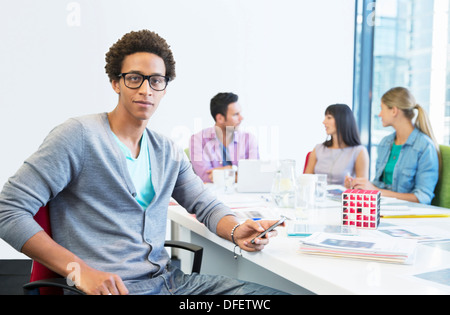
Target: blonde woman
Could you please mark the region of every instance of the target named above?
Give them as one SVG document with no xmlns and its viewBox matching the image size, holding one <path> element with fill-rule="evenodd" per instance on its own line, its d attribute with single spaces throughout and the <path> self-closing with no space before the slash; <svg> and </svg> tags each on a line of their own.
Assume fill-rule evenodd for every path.
<svg viewBox="0 0 450 315">
<path fill-rule="evenodd" d="M 381 100 L 381 110 L 378 116 L 381 118 L 384 127 L 392 126 L 396 132 L 383 138 L 378 147 L 378 155 L 376 163 L 376 174 L 374 179 L 371 183 L 366 179 L 347 177 L 345 183 L 347 187 L 358 189 L 376 189 L 381 191 L 382 196 L 393 197 L 403 200 L 426 204 L 430 204 L 434 196 L 434 191 L 439 175 L 439 147 L 434 137 L 428 116 L 421 106 L 416 103 L 415 99 L 408 89 L 401 87 L 396 87 L 385 93 Z M 413 119 L 415 115 L 417 109 L 417 118 L 413 125 Z"/>
</svg>

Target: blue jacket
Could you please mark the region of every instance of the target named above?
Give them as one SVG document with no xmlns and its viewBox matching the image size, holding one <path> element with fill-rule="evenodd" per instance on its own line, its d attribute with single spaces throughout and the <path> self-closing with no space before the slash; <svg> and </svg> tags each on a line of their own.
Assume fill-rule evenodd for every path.
<svg viewBox="0 0 450 315">
<path fill-rule="evenodd" d="M 395 132 L 383 138 L 378 147 L 378 155 L 376 163 L 376 175 L 373 184 L 382 189 L 387 189 L 401 193 L 414 193 L 421 204 L 430 204 L 434 196 L 434 192 L 439 176 L 439 164 L 438 155 L 432 140 L 426 135 L 415 128 L 405 143 L 402 147 L 399 157 L 394 169 L 392 185 L 388 186 L 382 181 L 382 177 L 384 170 L 389 158 L 390 152 L 396 136 Z"/>
</svg>

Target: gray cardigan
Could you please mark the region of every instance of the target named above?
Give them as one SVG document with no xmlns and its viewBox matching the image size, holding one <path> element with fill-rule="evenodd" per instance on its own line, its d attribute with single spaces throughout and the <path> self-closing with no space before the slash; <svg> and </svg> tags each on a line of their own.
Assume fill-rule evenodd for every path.
<svg viewBox="0 0 450 315">
<path fill-rule="evenodd" d="M 0 195 L 0 237 L 20 252 L 24 243 L 41 229 L 32 218 L 41 206 L 49 203 L 52 231 L 54 240 L 77 255 L 92 267 L 103 271 L 116 273 L 125 280 L 137 280 L 160 274 L 169 260 L 169 256 L 163 246 L 166 234 L 167 209 L 171 196 L 190 212 L 196 214 L 197 219 L 215 233 L 218 221 L 225 215 L 232 215 L 231 211 L 211 194 L 192 170 L 190 163 L 183 151 L 175 146 L 169 139 L 147 129 L 149 140 L 149 154 L 151 162 L 152 183 L 155 190 L 155 196 L 148 208 L 144 211 L 135 199 L 135 189 L 127 169 L 125 158 L 113 137 L 106 113 L 70 119 L 52 130 L 39 148 L 5 184 Z"/>
</svg>

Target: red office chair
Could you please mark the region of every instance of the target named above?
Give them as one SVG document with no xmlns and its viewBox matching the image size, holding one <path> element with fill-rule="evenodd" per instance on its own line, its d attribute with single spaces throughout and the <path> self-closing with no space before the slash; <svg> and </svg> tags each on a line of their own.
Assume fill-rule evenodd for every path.
<svg viewBox="0 0 450 315">
<path fill-rule="evenodd" d="M 73 286 L 67 285 L 67 280 L 38 262 L 33 261 L 31 274 L 30 278 L 30 282 L 23 286 L 24 294 L 29 295 L 63 295 L 63 288 L 81 295 L 85 293 Z M 203 251 L 203 247 L 193 244 L 180 241 L 165 241 L 165 247 L 172 247 L 187 250 L 193 252 L 194 255 L 193 260 L 192 273 L 200 273 Z M 48 205 L 39 209 L 34 218 L 51 238 L 52 237 L 49 214 Z"/>
<path fill-rule="evenodd" d="M 311 152 L 308 152 L 306 156 L 304 167 L 304 169 L 303 173 L 305 173 L 308 162 Z"/>
<path fill-rule="evenodd" d="M 63 289 L 67 289 L 80 294 L 84 294 L 82 291 L 78 290 L 74 287 L 68 285 L 66 279 L 57 274 L 38 262 L 37 261 L 33 261 L 30 279 L 30 283 L 25 284 L 23 287 L 25 295 L 63 295 Z M 36 221 L 51 238 L 52 235 L 48 207 L 48 205 L 39 209 L 34 218 Z"/>
</svg>

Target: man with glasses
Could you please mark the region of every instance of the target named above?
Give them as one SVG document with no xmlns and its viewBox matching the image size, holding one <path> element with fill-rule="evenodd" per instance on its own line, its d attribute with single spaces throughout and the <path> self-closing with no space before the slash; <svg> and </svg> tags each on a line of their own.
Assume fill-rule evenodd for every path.
<svg viewBox="0 0 450 315">
<path fill-rule="evenodd" d="M 233 93 L 219 93 L 211 99 L 210 106 L 210 111 L 215 123 L 214 127 L 207 128 L 199 132 L 191 137 L 190 146 L 190 158 L 194 170 L 204 182 L 213 182 L 213 171 L 217 169 L 228 169 L 237 166 L 239 160 L 244 159 L 259 159 L 258 145 L 255 137 L 251 133 L 240 131 L 240 126 L 243 119 L 242 112 L 242 108 L 238 100 L 238 96 Z"/>
<path fill-rule="evenodd" d="M 271 225 L 273 221 L 247 221 L 239 225 L 231 210 L 213 197 L 194 173 L 183 151 L 175 147 L 172 141 L 147 128 L 147 124 L 166 92 L 167 83 L 175 78 L 175 62 L 170 49 L 165 40 L 155 33 L 145 30 L 126 34 L 106 54 L 106 70 L 114 90 L 118 95 L 118 104 L 111 112 L 73 118 L 52 130 L 40 147 L 6 183 L 0 195 L 0 237 L 17 249 L 66 278 L 75 267 L 76 276 L 73 280 L 78 288 L 89 294 L 245 294 L 270 294 L 278 292 L 269 288 L 228 278 L 194 274 L 186 275 L 170 264 L 169 256 L 164 248 L 168 205 L 172 197 L 214 232 L 245 250 L 252 251 L 261 250 L 268 242 L 268 238 L 259 238 L 254 246 L 250 239 Z M 49 207 L 53 238 L 49 237 L 33 219 L 38 209 L 47 203 Z"/>
</svg>

